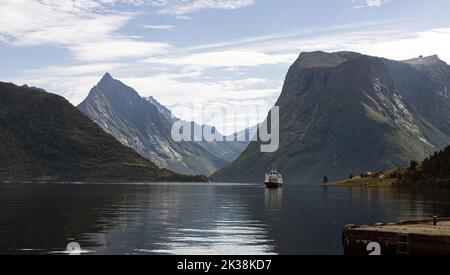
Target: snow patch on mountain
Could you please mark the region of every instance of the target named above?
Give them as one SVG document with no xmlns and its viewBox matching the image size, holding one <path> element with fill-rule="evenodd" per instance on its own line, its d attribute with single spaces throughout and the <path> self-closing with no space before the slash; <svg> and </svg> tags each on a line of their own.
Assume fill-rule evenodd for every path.
<svg viewBox="0 0 450 275">
<path fill-rule="evenodd" d="M 402 97 L 397 89 L 391 90 L 388 86 L 384 84 L 377 77 L 373 81 L 373 85 L 375 92 L 383 106 L 379 110 L 390 118 L 396 125 L 405 129 L 411 134 L 421 141 L 425 143 L 429 143 L 423 135 L 418 125 L 417 124 L 413 115 L 409 110 L 404 102 Z"/>
</svg>

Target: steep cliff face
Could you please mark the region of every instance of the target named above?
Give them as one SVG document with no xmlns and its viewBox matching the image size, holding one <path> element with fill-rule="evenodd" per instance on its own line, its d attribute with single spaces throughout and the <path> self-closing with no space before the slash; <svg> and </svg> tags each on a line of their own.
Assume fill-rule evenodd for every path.
<svg viewBox="0 0 450 275">
<path fill-rule="evenodd" d="M 259 142 L 252 143 L 237 160 L 212 176 L 217 181 L 260 182 L 268 169 L 276 162 L 287 181 L 294 183 L 318 183 L 325 176 L 334 179 L 344 178 L 351 174 L 369 171 L 390 169 L 408 164 L 411 159 L 423 159 L 425 155 L 433 152 L 450 144 L 450 99 L 448 91 L 450 84 L 450 67 L 435 56 L 419 58 L 401 62 L 349 52 L 326 53 L 322 52 L 301 53 L 297 61 L 291 67 L 287 75 L 282 93 L 276 105 L 280 107 L 280 148 L 276 153 L 270 154 L 261 153 Z"/>
<path fill-rule="evenodd" d="M 180 121 L 168 109 L 156 101 L 153 97 L 143 98 L 133 89 L 119 81 L 112 78 L 110 74 L 105 74 L 101 81 L 91 90 L 87 98 L 79 105 L 79 109 L 123 144 L 133 149 L 141 155 L 151 160 L 161 167 L 180 173 L 210 175 L 216 171 L 237 158 L 247 145 L 247 142 L 175 142 L 171 136 L 171 129 L 175 122 Z M 193 128 L 201 129 L 209 126 L 202 126 L 192 123 Z"/>
</svg>

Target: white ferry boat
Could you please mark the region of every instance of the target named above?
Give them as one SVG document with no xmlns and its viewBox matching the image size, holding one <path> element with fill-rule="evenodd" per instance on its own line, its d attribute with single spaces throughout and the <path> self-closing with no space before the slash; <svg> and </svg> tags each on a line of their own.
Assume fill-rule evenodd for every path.
<svg viewBox="0 0 450 275">
<path fill-rule="evenodd" d="M 268 188 L 281 188 L 284 183 L 283 180 L 282 176 L 275 166 L 269 173 L 266 173 L 265 178 L 265 186 Z"/>
</svg>

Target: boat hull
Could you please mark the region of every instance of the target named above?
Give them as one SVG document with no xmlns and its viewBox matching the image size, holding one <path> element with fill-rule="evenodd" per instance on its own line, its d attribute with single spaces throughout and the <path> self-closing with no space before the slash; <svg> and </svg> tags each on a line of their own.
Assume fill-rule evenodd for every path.
<svg viewBox="0 0 450 275">
<path fill-rule="evenodd" d="M 266 188 L 272 189 L 281 188 L 283 184 L 282 183 L 274 182 L 266 182 L 265 184 Z"/>
</svg>

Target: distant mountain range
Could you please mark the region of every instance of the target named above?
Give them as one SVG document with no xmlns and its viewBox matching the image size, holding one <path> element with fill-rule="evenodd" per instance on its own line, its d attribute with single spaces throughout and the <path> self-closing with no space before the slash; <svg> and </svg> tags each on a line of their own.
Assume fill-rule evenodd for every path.
<svg viewBox="0 0 450 275">
<path fill-rule="evenodd" d="M 167 181 L 207 181 L 207 177 L 197 176 L 183 176 L 165 169 L 161 169 L 129 148 L 124 146 L 113 137 L 105 132 L 81 112 L 62 97 L 48 93 L 42 90 L 25 86 L 21 87 L 12 84 L 0 82 L 0 181 L 73 181 L 94 182 Z"/>
<path fill-rule="evenodd" d="M 276 104 L 280 109 L 280 149 L 275 153 L 260 153 L 260 142 L 252 142 L 236 161 L 211 176 L 215 181 L 234 182 L 262 182 L 265 173 L 276 162 L 286 181 L 292 183 L 320 183 L 325 175 L 332 180 L 347 178 L 352 173 L 357 173 L 391 169 L 408 165 L 411 159 L 420 159 L 450 144 L 450 67 L 436 56 L 422 57 L 404 61 L 396 61 L 349 52 L 326 53 L 322 52 L 302 53 L 298 59 L 290 68 L 286 78 L 282 93 Z"/>
<path fill-rule="evenodd" d="M 112 135 L 123 144 L 133 149 L 141 155 L 151 160 L 158 165 L 179 173 L 210 175 L 236 159 L 247 146 L 249 142 L 175 142 L 171 136 L 171 130 L 173 125 L 180 120 L 172 114 L 172 112 L 152 97 L 143 98 L 132 88 L 113 78 L 108 72 L 96 86 L 92 88 L 88 97 L 77 107 L 107 132 Z M 199 125 L 193 122 L 182 122 L 202 132 L 205 127 L 213 127 Z M 216 135 L 224 137 L 217 130 Z"/>
</svg>

